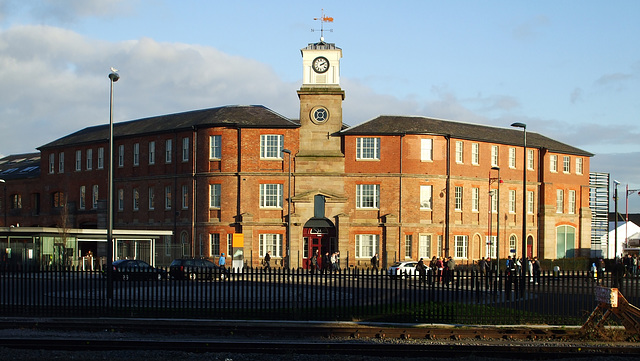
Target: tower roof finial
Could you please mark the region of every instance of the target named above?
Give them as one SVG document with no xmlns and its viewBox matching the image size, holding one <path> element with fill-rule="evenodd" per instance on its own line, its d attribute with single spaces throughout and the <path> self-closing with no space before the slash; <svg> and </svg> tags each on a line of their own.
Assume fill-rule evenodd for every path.
<svg viewBox="0 0 640 361">
<path fill-rule="evenodd" d="M 324 42 L 324 31 L 325 31 L 324 27 L 324 23 L 332 23 L 334 19 L 331 17 L 326 16 L 324 12 L 324 9 L 322 9 L 322 16 L 319 18 L 314 18 L 314 20 L 320 21 L 321 25 L 321 29 L 319 30 L 315 29 L 311 29 L 311 32 L 320 31 L 321 33 L 320 42 Z M 333 33 L 333 29 L 328 29 L 326 30 Z"/>
</svg>

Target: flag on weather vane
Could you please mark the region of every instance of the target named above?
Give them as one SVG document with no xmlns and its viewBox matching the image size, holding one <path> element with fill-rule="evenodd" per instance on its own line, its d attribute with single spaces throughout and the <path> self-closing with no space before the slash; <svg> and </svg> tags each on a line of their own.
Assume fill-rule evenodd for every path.
<svg viewBox="0 0 640 361">
<path fill-rule="evenodd" d="M 320 40 L 324 42 L 324 33 L 325 29 L 324 28 L 324 23 L 331 23 L 334 21 L 333 17 L 326 16 L 324 13 L 324 9 L 322 9 L 322 16 L 319 18 L 314 18 L 314 20 L 322 22 L 321 23 L 321 29 L 318 31 L 321 31 L 321 36 Z M 328 29 L 326 30 L 333 33 L 333 29 Z M 319 30 L 313 29 L 310 31 L 314 32 Z"/>
</svg>

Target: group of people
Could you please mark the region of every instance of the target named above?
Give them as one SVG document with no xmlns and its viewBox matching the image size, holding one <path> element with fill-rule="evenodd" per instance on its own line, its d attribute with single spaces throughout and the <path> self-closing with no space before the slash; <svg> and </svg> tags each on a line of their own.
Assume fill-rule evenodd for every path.
<svg viewBox="0 0 640 361">
<path fill-rule="evenodd" d="M 339 270 L 340 255 L 338 251 L 332 253 L 326 252 L 324 256 L 321 255 L 317 249 L 313 255 L 310 261 L 309 268 L 312 272 L 315 271 L 321 271 L 324 273 L 331 272 Z"/>
<path fill-rule="evenodd" d="M 428 267 L 424 264 L 424 259 L 421 257 L 416 266 L 416 270 L 419 276 L 419 282 L 432 284 L 436 282 L 447 284 L 451 283 L 453 276 L 453 271 L 456 266 L 455 261 L 451 256 L 442 258 L 434 256 L 430 261 Z"/>
</svg>

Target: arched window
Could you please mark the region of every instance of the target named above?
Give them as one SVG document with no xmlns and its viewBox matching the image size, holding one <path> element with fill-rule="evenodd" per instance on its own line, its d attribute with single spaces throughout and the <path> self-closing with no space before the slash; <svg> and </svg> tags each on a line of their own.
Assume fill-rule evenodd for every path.
<svg viewBox="0 0 640 361">
<path fill-rule="evenodd" d="M 518 253 L 516 252 L 517 248 L 516 247 L 517 239 L 516 235 L 511 235 L 509 239 L 509 252 L 512 253 Z"/>
<path fill-rule="evenodd" d="M 563 225 L 556 228 L 557 257 L 558 258 L 570 258 L 575 256 L 575 237 L 576 231 L 575 227 Z"/>
</svg>

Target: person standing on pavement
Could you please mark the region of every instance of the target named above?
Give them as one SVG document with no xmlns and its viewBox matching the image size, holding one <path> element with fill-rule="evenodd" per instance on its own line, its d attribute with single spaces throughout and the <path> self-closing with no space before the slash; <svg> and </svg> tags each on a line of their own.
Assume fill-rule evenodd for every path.
<svg viewBox="0 0 640 361">
<path fill-rule="evenodd" d="M 270 251 L 269 251 L 265 254 L 264 259 L 264 270 L 266 271 L 270 270 L 270 259 L 271 261 Z"/>
<path fill-rule="evenodd" d="M 420 259 L 416 266 L 416 271 L 418 272 L 419 276 L 419 284 L 427 283 L 426 282 L 426 267 L 424 263 L 423 258 L 420 258 Z"/>
</svg>

